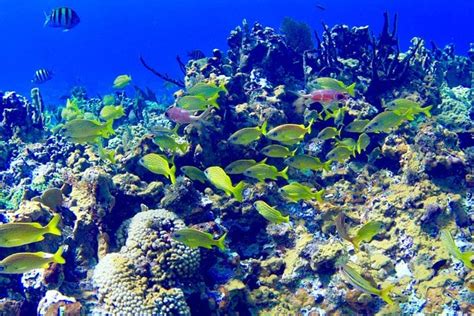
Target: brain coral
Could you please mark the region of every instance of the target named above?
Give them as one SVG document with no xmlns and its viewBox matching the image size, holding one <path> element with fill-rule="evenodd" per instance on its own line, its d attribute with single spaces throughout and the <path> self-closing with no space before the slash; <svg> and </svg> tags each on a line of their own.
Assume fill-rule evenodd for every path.
<svg viewBox="0 0 474 316">
<path fill-rule="evenodd" d="M 185 227 L 185 223 L 173 213 L 163 209 L 151 210 L 139 213 L 133 217 L 129 225 L 128 235 L 125 246 L 121 252 L 126 253 L 136 262 L 149 265 L 150 270 L 153 282 L 168 286 L 173 286 L 181 278 L 191 277 L 199 265 L 199 251 L 196 249 L 192 249 L 179 242 L 173 240 L 170 236 L 173 231 L 181 229 Z"/>
<path fill-rule="evenodd" d="M 192 276 L 199 266 L 200 258 L 199 251 L 188 247 L 170 238 L 170 234 L 174 231 L 185 227 L 184 222 L 173 213 L 163 209 L 145 210 L 132 217 L 128 226 L 128 234 L 125 244 L 119 252 L 106 255 L 99 263 L 95 269 L 93 277 L 94 281 L 99 288 L 98 292 L 100 304 L 100 310 L 106 313 L 119 314 L 148 315 L 188 315 L 190 312 L 181 289 L 175 287 L 183 280 Z"/>
</svg>

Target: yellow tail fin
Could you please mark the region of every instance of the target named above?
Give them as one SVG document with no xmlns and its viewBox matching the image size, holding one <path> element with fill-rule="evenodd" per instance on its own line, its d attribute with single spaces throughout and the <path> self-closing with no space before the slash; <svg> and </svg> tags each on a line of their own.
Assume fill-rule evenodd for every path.
<svg viewBox="0 0 474 316">
<path fill-rule="evenodd" d="M 431 105 L 423 108 L 422 109 L 423 112 L 429 119 L 431 116 L 430 110 L 431 110 L 433 106 Z"/>
<path fill-rule="evenodd" d="M 64 253 L 64 248 L 65 247 L 61 246 L 54 255 L 53 258 L 53 262 L 60 264 L 65 264 L 66 262 L 66 260 L 62 257 L 63 251 Z"/>
<path fill-rule="evenodd" d="M 102 136 L 105 138 L 109 138 L 110 136 L 115 134 L 115 132 L 113 128 L 113 124 L 114 120 L 112 118 L 105 123 L 103 124 L 104 128 L 102 132 Z"/>
<path fill-rule="evenodd" d="M 278 175 L 286 180 L 288 180 L 288 174 L 287 176 L 288 167 L 288 166 L 286 167 L 278 173 Z"/>
<path fill-rule="evenodd" d="M 169 177 L 170 180 L 172 184 L 175 184 L 176 182 L 176 177 L 175 175 L 176 171 L 176 167 L 177 166 L 173 165 L 170 170 Z"/>
<path fill-rule="evenodd" d="M 322 164 L 322 169 L 328 172 L 331 170 L 331 166 L 332 160 L 328 160 Z"/>
<path fill-rule="evenodd" d="M 217 102 L 218 97 L 219 99 L 219 94 L 216 94 L 216 95 L 208 99 L 207 101 L 211 106 L 216 108 L 219 109 L 220 107 L 218 103 Z"/>
<path fill-rule="evenodd" d="M 324 191 L 326 190 L 322 189 L 318 191 L 313 193 L 314 198 L 320 203 L 323 203 L 323 194 L 326 192 Z"/>
<path fill-rule="evenodd" d="M 226 233 L 220 237 L 216 242 L 216 246 L 221 250 L 224 251 L 225 249 L 225 240 L 227 233 Z"/>
<path fill-rule="evenodd" d="M 355 95 L 355 88 L 356 84 L 354 81 L 354 83 L 350 85 L 345 89 L 347 89 L 347 93 L 351 96 L 354 97 Z"/>
<path fill-rule="evenodd" d="M 61 232 L 59 228 L 56 226 L 59 224 L 61 217 L 59 214 L 55 214 L 51 220 L 45 228 L 47 233 L 59 236 L 61 236 Z"/>
<path fill-rule="evenodd" d="M 246 184 L 242 181 L 240 181 L 233 189 L 232 193 L 234 197 L 238 202 L 242 202 L 243 199 L 242 192 L 244 188 L 244 184 Z"/>
<path fill-rule="evenodd" d="M 310 120 L 308 125 L 307 128 L 306 126 L 307 134 L 311 134 L 311 128 L 314 122 L 314 118 L 310 118 L 312 119 Z"/>
<path fill-rule="evenodd" d="M 394 301 L 390 298 L 391 290 L 393 289 L 394 285 L 390 285 L 380 291 L 380 296 L 384 301 L 390 305 L 393 305 L 394 303 Z"/>
<path fill-rule="evenodd" d="M 267 133 L 267 128 L 268 122 L 266 119 L 260 128 L 262 135 L 264 135 L 264 137 Z"/>
<path fill-rule="evenodd" d="M 470 251 L 462 253 L 460 258 L 461 260 L 467 268 L 472 269 L 474 269 L 474 265 L 471 259 L 471 258 L 474 259 L 474 252 Z"/>
</svg>

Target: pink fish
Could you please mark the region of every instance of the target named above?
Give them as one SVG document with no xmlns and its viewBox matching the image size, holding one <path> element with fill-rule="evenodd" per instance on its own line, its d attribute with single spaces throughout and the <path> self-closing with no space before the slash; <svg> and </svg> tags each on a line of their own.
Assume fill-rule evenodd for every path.
<svg viewBox="0 0 474 316">
<path fill-rule="evenodd" d="M 326 105 L 336 103 L 347 100 L 348 94 L 339 91 L 328 89 L 318 89 L 313 91 L 309 94 L 300 95 L 297 100 L 293 103 L 298 113 L 302 113 L 304 111 L 304 107 L 312 103 L 317 102 L 321 103 L 322 105 Z"/>
<path fill-rule="evenodd" d="M 344 93 L 334 90 L 324 89 L 320 89 L 318 90 L 314 90 L 310 95 L 311 100 L 317 102 L 324 104 L 326 104 L 347 100 L 348 95 Z"/>
<path fill-rule="evenodd" d="M 167 118 L 176 123 L 181 124 L 188 124 L 196 122 L 202 119 L 207 115 L 209 114 L 210 110 L 210 108 L 206 109 L 203 113 L 197 116 L 196 115 L 192 115 L 191 112 L 181 108 L 174 106 L 173 106 L 169 108 L 168 109 L 165 114 Z"/>
</svg>

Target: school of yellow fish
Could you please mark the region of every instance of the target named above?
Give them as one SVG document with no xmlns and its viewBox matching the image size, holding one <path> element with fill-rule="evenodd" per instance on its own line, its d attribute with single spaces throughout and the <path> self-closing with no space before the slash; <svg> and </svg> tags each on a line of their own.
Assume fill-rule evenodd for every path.
<svg viewBox="0 0 474 316">
<path fill-rule="evenodd" d="M 362 154 L 371 144 L 370 134 L 389 133 L 404 123 L 415 119 L 419 113 L 431 118 L 430 106 L 424 107 L 408 99 L 397 99 L 384 104 L 385 110 L 371 119 L 356 119 L 344 125 L 345 106 L 344 101 L 336 101 L 326 106 L 305 125 L 291 123 L 270 127 L 266 120 L 260 126 L 246 127 L 236 131 L 227 140 L 234 146 L 249 146 L 264 138 L 271 142 L 258 151 L 266 157 L 262 160 L 248 159 L 236 160 L 224 167 L 212 166 L 202 170 L 194 166 L 181 166 L 178 171 L 193 181 L 208 182 L 217 189 L 239 202 L 243 201 L 247 181 L 234 182 L 229 175 L 242 175 L 259 183 L 268 180 L 288 182 L 279 188 L 280 196 L 291 203 L 313 200 L 321 204 L 324 200 L 324 188 L 316 188 L 290 179 L 288 173 L 289 168 L 305 172 L 330 172 L 333 162 L 344 163 L 352 157 Z M 97 145 L 99 157 L 114 163 L 114 151 L 103 148 L 101 140 L 114 134 L 113 124 L 125 114 L 122 105 L 113 105 L 113 100 L 105 100 L 104 96 L 104 106 L 100 113 L 100 118 L 88 118 L 77 111 L 77 106 L 69 100 L 65 110 L 70 119 L 61 127 L 62 133 L 73 142 Z M 174 155 L 185 155 L 190 146 L 186 139 L 178 135 L 179 123 L 175 129 L 157 131 L 153 140 L 163 153 L 150 153 L 141 157 L 139 164 L 151 173 L 163 176 L 175 185 L 177 167 L 174 163 Z M 48 225 L 42 226 L 38 223 L 9 223 L 0 225 L 0 247 L 16 247 L 44 240 L 44 234 L 61 235 L 58 225 L 61 215 L 55 214 Z M 201 82 L 188 89 L 186 94 L 176 101 L 176 106 L 192 113 L 220 107 L 218 101 L 222 94 L 228 94 L 224 84 L 205 83 Z M 51 262 L 64 263 L 61 246 L 55 254 L 41 252 L 33 253 L 16 253 L 0 261 L 0 273 L 22 273 L 38 268 L 47 268 Z M 173 233 L 171 237 L 190 247 L 217 248 L 224 252 L 226 233 L 216 240 L 212 234 L 192 228 L 185 228 Z M 342 212 L 336 219 L 335 225 L 341 238 L 351 243 L 357 252 L 362 242 L 368 243 L 385 228 L 380 222 L 368 222 L 361 226 L 353 237 L 348 234 L 344 216 Z M 348 263 L 341 267 L 341 272 L 345 279 L 360 290 L 379 296 L 390 305 L 394 303 L 390 296 L 391 286 L 380 290 L 362 277 L 358 271 Z M 290 215 L 284 215 L 275 207 L 262 200 L 253 203 L 256 212 L 271 223 L 291 225 Z M 316 139 L 331 145 L 324 161 L 307 153 L 298 145 L 316 130 Z M 448 231 L 442 231 L 441 239 L 446 248 L 453 257 L 463 262 L 467 268 L 474 269 L 470 259 L 474 254 L 460 252 Z M 355 96 L 354 85 L 345 86 L 342 82 L 329 78 L 319 78 L 318 84 L 323 88 L 333 89 Z M 121 75 L 116 78 L 113 85 L 114 89 L 123 89 L 132 81 L 129 75 Z M 267 159 L 280 160 L 287 166 L 279 170 L 276 166 L 267 163 Z M 375 147 L 369 158 L 381 149 Z M 335 126 L 326 126 L 331 118 Z M 322 128 L 318 128 L 318 120 L 322 121 Z M 343 139 L 342 133 L 349 135 Z"/>
</svg>

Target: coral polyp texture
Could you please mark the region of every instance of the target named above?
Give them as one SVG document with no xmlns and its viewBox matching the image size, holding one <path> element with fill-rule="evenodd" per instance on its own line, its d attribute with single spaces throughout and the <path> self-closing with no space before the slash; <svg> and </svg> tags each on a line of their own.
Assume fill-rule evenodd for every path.
<svg viewBox="0 0 474 316">
<path fill-rule="evenodd" d="M 174 78 L 155 69 L 148 58 L 140 57 L 143 68 L 175 87 L 173 96 L 162 96 L 133 84 L 133 73 L 111 78 L 109 95 L 89 98 L 84 87 L 75 87 L 58 109 L 45 108 L 40 89 L 34 88 L 29 99 L 14 92 L 0 92 L 0 315 L 168 315 L 434 315 L 474 314 L 473 231 L 474 212 L 473 57 L 456 55 L 453 46 L 427 48 L 424 39 L 414 37 L 405 53 L 399 49 L 396 22 L 386 13 L 381 34 L 374 37 L 370 28 L 323 24 L 323 32 L 315 37 L 308 25 L 287 18 L 279 30 L 245 22 L 230 32 L 227 52 L 215 48 L 210 56 L 193 50 L 188 61 L 177 59 L 184 78 Z M 46 79 L 49 72 L 41 70 L 35 80 Z M 27 266 L 28 272 L 14 274 Z"/>
</svg>

